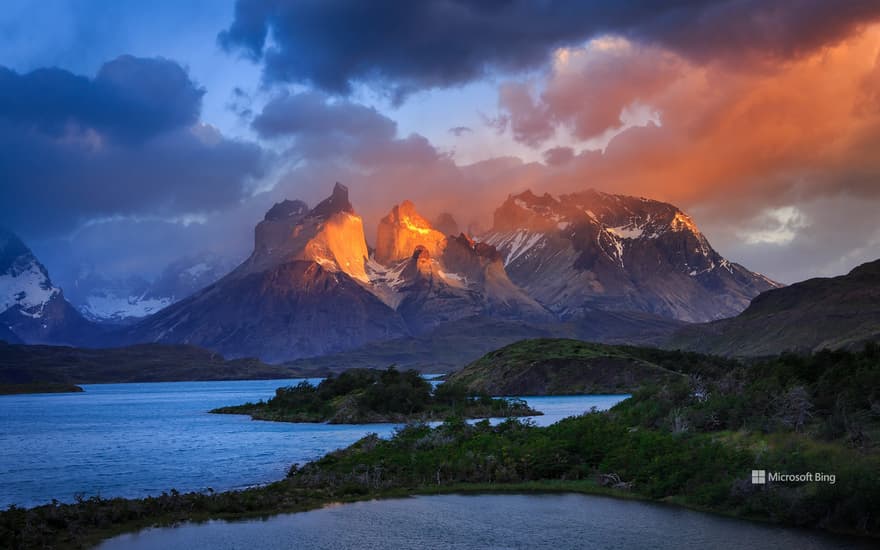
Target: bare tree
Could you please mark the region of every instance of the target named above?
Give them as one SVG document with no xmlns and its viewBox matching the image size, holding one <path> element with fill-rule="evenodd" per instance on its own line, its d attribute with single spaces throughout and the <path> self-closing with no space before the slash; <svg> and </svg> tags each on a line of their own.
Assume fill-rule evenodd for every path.
<svg viewBox="0 0 880 550">
<path fill-rule="evenodd" d="M 804 386 L 798 385 L 791 388 L 786 392 L 780 396 L 777 402 L 777 412 L 776 417 L 781 423 L 792 428 L 797 432 L 801 431 L 809 420 L 813 415 L 813 406 L 810 398 L 810 394 Z"/>
<path fill-rule="evenodd" d="M 689 384 L 691 388 L 691 394 L 694 399 L 699 402 L 705 402 L 709 396 L 709 389 L 702 377 L 696 374 L 691 374 L 689 377 Z"/>
<path fill-rule="evenodd" d="M 670 419 L 671 429 L 673 433 L 683 433 L 688 431 L 690 427 L 689 423 L 686 417 L 686 412 L 679 408 L 675 408 L 670 413 Z"/>
</svg>

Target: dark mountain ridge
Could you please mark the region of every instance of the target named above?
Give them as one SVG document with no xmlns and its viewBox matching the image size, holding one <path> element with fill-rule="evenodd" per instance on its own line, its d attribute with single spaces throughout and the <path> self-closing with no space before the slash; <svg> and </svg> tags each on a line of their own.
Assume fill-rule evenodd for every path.
<svg viewBox="0 0 880 550">
<path fill-rule="evenodd" d="M 758 356 L 775 354 L 785 351 L 810 352 L 828 348 L 859 349 L 866 342 L 880 340 L 880 259 L 855 267 L 849 274 L 837 277 L 812 279 L 762 293 L 738 316 L 705 324 L 686 326 L 677 331 L 666 346 L 731 356 Z"/>
</svg>

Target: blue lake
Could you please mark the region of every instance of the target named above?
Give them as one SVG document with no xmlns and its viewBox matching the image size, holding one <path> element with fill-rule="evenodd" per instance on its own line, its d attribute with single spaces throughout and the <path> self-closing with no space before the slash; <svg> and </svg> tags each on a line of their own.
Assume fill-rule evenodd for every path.
<svg viewBox="0 0 880 550">
<path fill-rule="evenodd" d="M 264 381 L 189 382 L 84 385 L 85 393 L 0 396 L 0 508 L 13 504 L 31 506 L 52 501 L 72 501 L 76 494 L 133 497 L 156 495 L 174 488 L 182 492 L 212 488 L 219 491 L 250 486 L 282 479 L 291 463 L 303 463 L 350 444 L 372 431 L 384 437 L 390 435 L 396 426 L 388 424 L 358 425 L 296 424 L 253 421 L 245 416 L 208 414 L 211 408 L 270 398 L 278 386 L 294 384 L 300 380 L 270 380 Z M 594 407 L 603 411 L 627 396 L 526 397 L 530 405 L 546 414 L 533 419 L 542 426 L 568 416 L 580 414 Z"/>
<path fill-rule="evenodd" d="M 861 540 L 726 518 L 665 505 L 577 494 L 529 495 L 491 495 L 448 495 L 365 502 L 328 507 L 313 511 L 238 522 L 213 521 L 170 528 L 149 529 L 116 537 L 99 546 L 99 550 L 132 550 L 164 548 L 185 548 L 189 550 L 247 549 L 252 550 L 321 549 L 333 550 L 432 549 L 614 549 L 667 550 L 690 549 L 810 550 L 875 548 L 870 541 Z"/>
</svg>

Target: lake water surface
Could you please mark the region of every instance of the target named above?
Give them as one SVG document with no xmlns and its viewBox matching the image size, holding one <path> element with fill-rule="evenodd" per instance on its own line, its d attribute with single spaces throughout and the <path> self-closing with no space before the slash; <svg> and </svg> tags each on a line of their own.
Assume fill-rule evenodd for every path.
<svg viewBox="0 0 880 550">
<path fill-rule="evenodd" d="M 872 548 L 863 541 L 828 536 L 817 533 L 725 518 L 670 506 L 575 494 L 550 495 L 448 495 L 365 502 L 329 507 L 313 511 L 239 522 L 214 521 L 171 528 L 152 529 L 111 539 L 100 546 L 100 550 L 183 548 L 190 550 L 246 549 L 251 550 L 311 549 L 345 550 L 354 549 L 532 549 L 536 548 L 569 549 L 694 549 L 811 550 Z"/>
<path fill-rule="evenodd" d="M 372 431 L 384 437 L 392 434 L 394 424 L 356 425 L 300 424 L 252 421 L 248 416 L 208 414 L 208 409 L 270 398 L 278 386 L 294 384 L 300 380 L 147 383 L 84 385 L 85 393 L 0 396 L 0 508 L 10 505 L 31 506 L 56 500 L 70 502 L 77 493 L 107 497 L 138 497 L 156 495 L 174 488 L 182 492 L 212 488 L 218 492 L 283 479 L 290 464 L 306 462 L 348 445 Z M 546 414 L 534 420 L 542 425 L 595 408 L 607 409 L 627 396 L 527 397 L 529 404 Z"/>
</svg>

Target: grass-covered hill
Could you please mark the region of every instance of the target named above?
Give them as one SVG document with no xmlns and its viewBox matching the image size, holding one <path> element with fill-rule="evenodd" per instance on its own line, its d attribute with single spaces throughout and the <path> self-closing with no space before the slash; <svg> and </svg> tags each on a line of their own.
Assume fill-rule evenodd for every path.
<svg viewBox="0 0 880 550">
<path fill-rule="evenodd" d="M 338 376 L 330 376 L 316 386 L 304 381 L 295 386 L 279 388 L 271 400 L 219 408 L 210 412 L 222 414 L 246 414 L 257 420 L 296 422 L 326 422 L 342 424 L 382 423 L 387 422 L 399 423 L 417 421 L 442 420 L 451 417 L 474 418 L 528 416 L 540 414 L 520 400 L 491 398 L 488 394 L 466 390 L 461 384 L 445 383 L 435 388 L 415 370 L 401 372 L 391 367 L 383 371 L 372 369 L 351 369 Z"/>
<path fill-rule="evenodd" d="M 686 326 L 678 330 L 664 346 L 729 356 L 766 356 L 788 351 L 803 353 L 812 353 L 825 348 L 859 350 L 867 341 L 880 341 L 880 259 L 857 267 L 846 275 L 830 278 L 816 278 L 765 292 L 754 298 L 749 307 L 738 316 L 709 323 Z"/>
<path fill-rule="evenodd" d="M 535 339 L 520 341 L 489 353 L 449 377 L 450 382 L 463 384 L 472 390 L 485 392 L 492 395 L 555 395 L 572 394 L 627 393 L 647 384 L 673 381 L 681 377 L 682 368 L 695 361 L 705 368 L 717 369 L 724 367 L 724 361 L 708 357 L 676 352 L 666 352 L 654 349 L 597 344 L 568 339 Z"/>
</svg>

